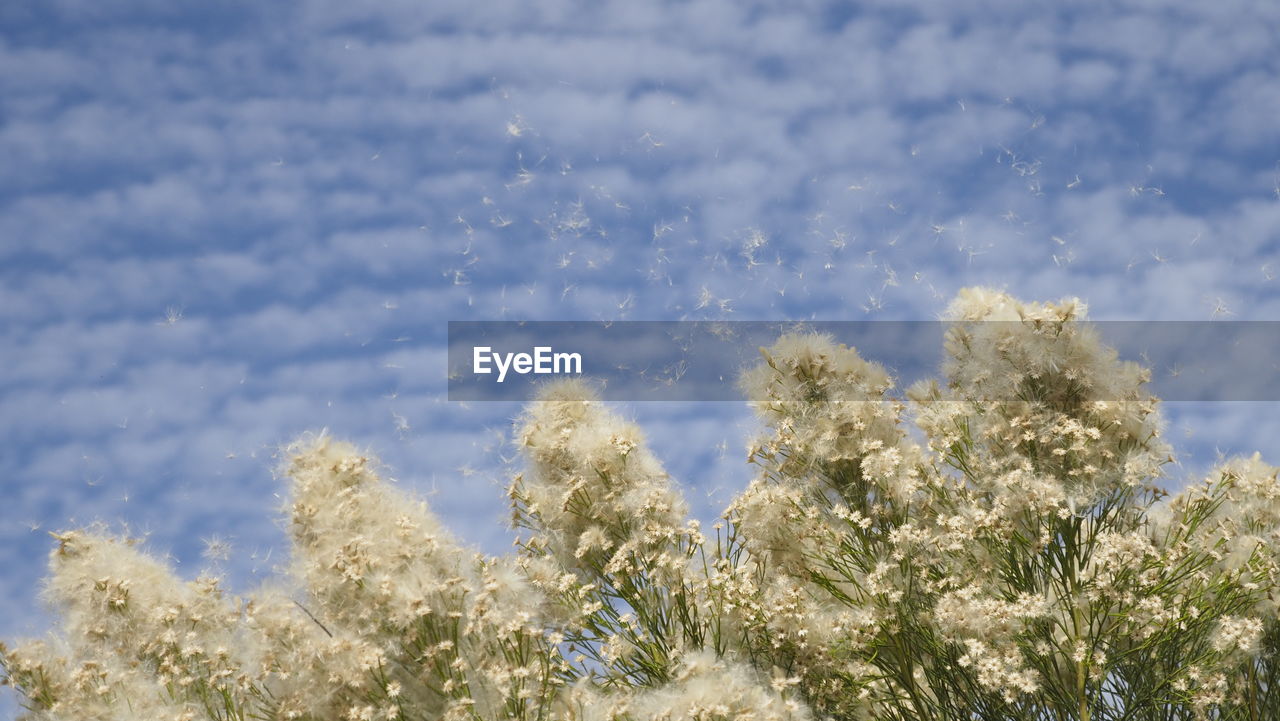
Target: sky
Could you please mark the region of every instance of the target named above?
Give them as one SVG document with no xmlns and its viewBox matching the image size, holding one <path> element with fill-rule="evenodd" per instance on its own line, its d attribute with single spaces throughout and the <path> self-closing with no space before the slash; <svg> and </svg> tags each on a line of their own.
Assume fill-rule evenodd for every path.
<svg viewBox="0 0 1280 721">
<path fill-rule="evenodd" d="M 508 440 L 518 404 L 447 401 L 444 334 L 449 320 L 931 320 L 963 286 L 990 285 L 1031 301 L 1079 296 L 1098 320 L 1280 320 L 1280 4 L 1237 0 L 726 2 L 384 0 L 372 3 L 11 0 L 0 4 L 0 596 L 0 638 L 43 634 L 50 620 L 37 595 L 53 531 L 101 520 L 143 535 L 189 577 L 210 566 L 235 590 L 248 590 L 284 557 L 279 448 L 303 432 L 324 429 L 373 452 L 397 482 L 422 494 L 460 537 L 493 554 L 509 547 L 502 487 L 513 461 Z M 744 449 L 754 423 L 741 403 L 624 403 L 701 514 L 713 515 L 749 478 Z M 1278 407 L 1271 403 L 1168 404 L 1169 435 L 1181 454 L 1169 483 L 1182 484 L 1219 453 L 1260 452 L 1280 462 Z"/>
</svg>

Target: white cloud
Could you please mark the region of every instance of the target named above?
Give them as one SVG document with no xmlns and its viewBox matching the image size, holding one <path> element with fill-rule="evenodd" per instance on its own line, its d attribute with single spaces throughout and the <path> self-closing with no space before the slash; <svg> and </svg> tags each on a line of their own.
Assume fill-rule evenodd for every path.
<svg viewBox="0 0 1280 721">
<path fill-rule="evenodd" d="M 55 3 L 30 13 L 0 8 L 0 99 L 0 389 L 0 558 L 11 590 L 33 587 L 48 544 L 28 526 L 121 516 L 151 528 L 154 542 L 194 565 L 201 532 L 234 536 L 246 552 L 281 542 L 271 517 L 273 449 L 299 431 L 325 427 L 375 448 L 466 537 L 501 551 L 501 463 L 489 431 L 505 429 L 514 407 L 444 402 L 444 321 L 498 318 L 932 318 L 957 288 L 981 281 L 1030 297 L 1084 296 L 1101 318 L 1209 319 L 1220 300 L 1238 318 L 1280 318 L 1276 133 L 1275 8 L 1245 2 L 1084 4 L 1046 14 L 1019 1 L 872 3 L 846 17 L 820 3 L 496 3 L 391 1 L 371 7 L 319 1 L 283 8 L 241 4 L 193 15 L 171 3 Z M 745 409 L 637 408 L 672 471 L 702 492 L 744 480 L 737 429 Z M 1266 414 L 1256 407 L 1204 411 L 1192 448 L 1268 444 Z M 0 599 L 0 637 L 39 617 L 33 595 L 14 591 Z M 769 241 L 745 257 L 742 245 L 754 230 Z M 242 580 L 256 561 L 239 558 L 230 571 Z"/>
</svg>

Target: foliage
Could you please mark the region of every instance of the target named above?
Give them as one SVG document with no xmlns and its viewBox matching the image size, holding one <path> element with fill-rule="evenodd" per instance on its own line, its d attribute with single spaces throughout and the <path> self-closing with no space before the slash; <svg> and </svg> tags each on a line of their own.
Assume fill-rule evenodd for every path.
<svg viewBox="0 0 1280 721">
<path fill-rule="evenodd" d="M 527 465 L 509 486 L 519 550 L 508 558 L 481 557 L 460 547 L 424 505 L 379 479 L 367 457 L 325 436 L 301 440 L 289 452 L 291 564 L 278 582 L 239 599 L 226 596 L 212 577 L 185 582 L 130 542 L 94 528 L 58 534 L 46 590 L 62 624 L 52 637 L 2 651 L 3 669 L 34 720 L 149 719 L 831 719 L 1127 721 L 1280 718 L 1277 606 L 1280 487 L 1276 469 L 1255 458 L 1227 461 L 1204 482 L 1170 497 L 1159 486 L 1169 455 L 1144 369 L 1117 360 L 1085 323 L 1081 303 L 1025 304 L 994 291 L 966 290 L 951 305 L 943 381 L 916 385 L 897 398 L 885 370 L 821 335 L 784 335 L 741 382 L 767 430 L 750 448 L 756 477 L 708 533 L 690 519 L 682 497 L 633 425 L 610 413 L 580 382 L 550 385 L 519 421 L 517 432 Z"/>
</svg>

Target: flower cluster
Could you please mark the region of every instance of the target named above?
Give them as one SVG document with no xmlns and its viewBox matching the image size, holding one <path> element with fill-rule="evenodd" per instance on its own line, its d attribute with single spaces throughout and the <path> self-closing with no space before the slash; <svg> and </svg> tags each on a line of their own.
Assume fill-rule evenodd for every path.
<svg viewBox="0 0 1280 721">
<path fill-rule="evenodd" d="M 1025 303 L 993 290 L 963 291 L 950 308 L 942 377 L 897 393 L 888 371 L 827 337 L 799 332 L 782 336 L 741 379 L 762 426 L 748 456 L 755 475 L 706 533 L 636 426 L 613 412 L 581 381 L 547 385 L 519 420 L 515 435 L 526 462 L 509 486 L 519 550 L 507 557 L 485 557 L 462 547 L 423 503 L 382 478 L 366 453 L 323 436 L 300 440 L 287 451 L 289 562 L 280 578 L 242 597 L 230 597 L 210 576 L 185 581 L 134 542 L 97 527 L 57 534 L 45 594 L 60 622 L 49 638 L 0 649 L 3 680 L 21 693 L 28 721 L 127 719 L 354 721 L 426 719 L 613 721 L 808 721 L 815 719 L 1058 721 L 1280 718 L 1280 471 L 1257 457 L 1227 460 L 1203 482 L 1170 496 L 1161 488 L 1169 452 L 1144 368 L 1120 361 L 1089 327 L 1081 302 Z"/>
</svg>

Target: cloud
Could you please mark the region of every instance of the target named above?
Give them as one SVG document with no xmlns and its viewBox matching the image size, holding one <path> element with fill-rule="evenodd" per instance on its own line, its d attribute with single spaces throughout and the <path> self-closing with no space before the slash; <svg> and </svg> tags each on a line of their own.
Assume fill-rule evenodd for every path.
<svg viewBox="0 0 1280 721">
<path fill-rule="evenodd" d="M 1247 2 L 1081 3 L 1049 13 L 1018 2 L 880 2 L 851 11 L 830 3 L 418 3 L 183 6 L 143 1 L 114 6 L 69 1 L 4 5 L 0 25 L 0 263 L 0 554 L 10 590 L 33 588 L 48 544 L 29 528 L 118 516 L 145 527 L 190 570 L 199 565 L 202 535 L 233 535 L 246 553 L 282 545 L 272 518 L 274 449 L 300 431 L 323 427 L 373 447 L 467 539 L 501 552 L 501 453 L 491 446 L 517 409 L 444 401 L 443 323 L 447 319 L 933 318 L 958 287 L 987 282 L 1029 298 L 1086 297 L 1095 317 L 1161 319 L 1276 319 L 1280 203 L 1276 148 L 1276 9 Z M 637 409 L 668 466 L 699 490 L 745 482 L 734 441 L 743 408 Z M 1202 423 L 1189 447 L 1274 448 L 1258 406 L 1187 410 L 1178 425 Z M 9 591 L 0 637 L 39 619 L 33 593 Z M 228 564 L 233 578 L 247 580 L 266 552 Z"/>
</svg>

